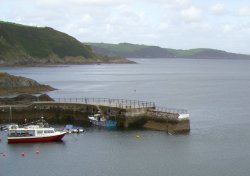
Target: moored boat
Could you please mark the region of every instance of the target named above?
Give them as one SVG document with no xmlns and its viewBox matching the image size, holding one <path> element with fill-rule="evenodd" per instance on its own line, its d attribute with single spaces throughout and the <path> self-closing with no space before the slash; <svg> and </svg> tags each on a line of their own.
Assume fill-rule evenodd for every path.
<svg viewBox="0 0 250 176">
<path fill-rule="evenodd" d="M 116 127 L 117 124 L 116 120 L 109 116 L 107 116 L 105 117 L 100 114 L 94 114 L 96 115 L 92 115 L 88 116 L 89 119 L 91 123 L 97 126 L 106 127 L 111 128 Z"/>
<path fill-rule="evenodd" d="M 0 127 L 0 131 L 7 131 L 8 130 L 8 126 L 10 125 L 1 125 Z"/>
<path fill-rule="evenodd" d="M 63 132 L 55 131 L 53 127 L 47 128 L 41 127 L 37 125 L 31 125 L 20 128 L 18 125 L 11 125 L 9 126 L 8 137 L 8 143 L 23 143 L 42 142 L 46 142 L 59 141 L 63 138 L 66 133 L 67 132 Z"/>
<path fill-rule="evenodd" d="M 65 126 L 63 130 L 64 131 L 68 134 L 73 133 L 83 133 L 84 131 L 85 130 L 81 127 L 77 127 L 70 124 L 69 124 L 65 125 Z"/>
</svg>

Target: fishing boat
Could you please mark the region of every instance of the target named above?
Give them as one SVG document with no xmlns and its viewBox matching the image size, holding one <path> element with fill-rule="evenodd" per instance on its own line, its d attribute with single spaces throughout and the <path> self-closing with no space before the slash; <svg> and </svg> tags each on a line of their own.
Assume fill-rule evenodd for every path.
<svg viewBox="0 0 250 176">
<path fill-rule="evenodd" d="M 16 124 L 12 124 L 14 125 L 10 125 L 8 129 L 8 143 L 23 143 L 42 142 L 46 142 L 59 141 L 63 138 L 66 133 L 67 132 L 63 132 L 55 131 L 55 129 L 51 127 L 44 127 L 44 125 L 31 125 L 20 127 Z"/>
<path fill-rule="evenodd" d="M 97 126 L 112 128 L 112 127 L 116 127 L 117 124 L 116 120 L 109 116 L 107 116 L 105 117 L 100 114 L 96 114 L 88 116 L 89 119 L 91 123 Z"/>
</svg>

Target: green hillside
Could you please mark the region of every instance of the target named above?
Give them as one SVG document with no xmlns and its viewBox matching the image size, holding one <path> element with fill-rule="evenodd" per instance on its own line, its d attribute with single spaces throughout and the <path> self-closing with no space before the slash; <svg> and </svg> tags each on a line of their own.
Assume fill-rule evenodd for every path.
<svg viewBox="0 0 250 176">
<path fill-rule="evenodd" d="M 99 43 L 88 43 L 91 45 L 102 48 L 114 51 L 115 52 L 133 52 L 138 51 L 142 49 L 149 47 L 145 45 L 140 45 L 125 43 L 115 44 Z"/>
<path fill-rule="evenodd" d="M 118 59 L 116 58 L 109 58 L 105 56 L 101 56 L 93 53 L 91 47 L 83 44 L 74 38 L 64 33 L 60 32 L 48 27 L 38 27 L 28 26 L 17 24 L 5 22 L 0 22 L 0 65 L 25 65 L 30 64 L 63 63 L 84 63 L 107 62 Z"/>
<path fill-rule="evenodd" d="M 163 48 L 156 46 L 139 45 L 126 43 L 115 44 L 97 43 L 89 43 L 87 44 L 91 45 L 95 53 L 108 55 L 111 56 L 120 56 L 130 58 L 185 58 L 206 59 L 250 59 L 250 56 L 248 55 L 232 53 L 224 51 L 214 49 L 202 48 L 186 50 L 180 50 L 165 48 Z"/>
</svg>

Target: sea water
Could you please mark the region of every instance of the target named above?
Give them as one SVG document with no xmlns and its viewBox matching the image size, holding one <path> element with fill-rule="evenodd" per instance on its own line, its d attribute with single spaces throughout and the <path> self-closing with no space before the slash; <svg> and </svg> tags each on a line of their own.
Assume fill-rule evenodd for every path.
<svg viewBox="0 0 250 176">
<path fill-rule="evenodd" d="M 250 172 L 250 114 L 249 110 L 250 100 L 250 60 L 217 60 L 195 59 L 133 59 L 139 64 L 127 64 L 77 65 L 53 67 L 28 67 L 0 68 L 0 71 L 4 71 L 15 75 L 28 77 L 36 80 L 41 83 L 51 85 L 59 90 L 47 93 L 54 98 L 80 98 L 84 97 L 107 98 L 115 98 L 151 101 L 155 102 L 157 106 L 187 109 L 190 114 L 191 132 L 187 135 L 170 135 L 164 132 L 145 130 L 108 130 L 90 127 L 85 133 L 68 135 L 64 137 L 63 142 L 26 144 L 7 144 L 6 133 L 0 132 L 0 176 L 38 176 L 42 175 L 59 176 L 65 175 L 80 176 L 160 176 L 164 175 L 179 176 L 223 176 L 247 176 Z M 23 151 L 26 156 L 20 156 Z M 41 151 L 38 155 L 35 150 Z"/>
</svg>

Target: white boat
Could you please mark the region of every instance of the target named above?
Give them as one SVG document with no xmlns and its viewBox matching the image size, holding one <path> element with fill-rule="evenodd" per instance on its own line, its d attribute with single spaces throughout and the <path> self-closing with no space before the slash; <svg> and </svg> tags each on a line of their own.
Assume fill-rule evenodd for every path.
<svg viewBox="0 0 250 176">
<path fill-rule="evenodd" d="M 41 127 L 37 125 L 31 125 L 20 128 L 19 127 L 18 125 L 11 125 L 9 126 L 8 135 L 8 143 L 24 143 L 41 142 L 45 142 L 58 141 L 62 139 L 66 133 L 67 132 L 63 132 L 55 131 L 53 127 L 47 128 Z"/>
</svg>

